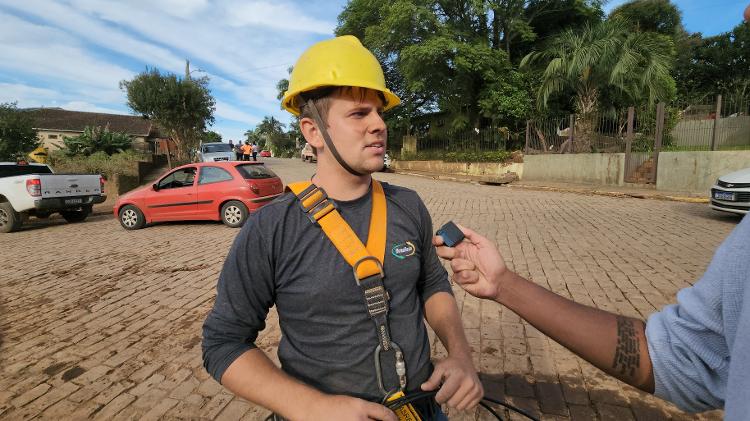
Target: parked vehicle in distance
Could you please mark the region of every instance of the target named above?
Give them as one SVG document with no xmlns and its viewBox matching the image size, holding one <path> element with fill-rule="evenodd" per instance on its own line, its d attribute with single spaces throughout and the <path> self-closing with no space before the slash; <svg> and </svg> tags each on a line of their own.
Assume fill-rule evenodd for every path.
<svg viewBox="0 0 750 421">
<path fill-rule="evenodd" d="M 263 157 L 270 157 L 272 156 L 270 151 L 266 150 L 262 150 L 260 153 L 260 156 Z"/>
<path fill-rule="evenodd" d="M 313 150 L 313 148 L 309 143 L 305 143 L 305 146 L 302 148 L 301 153 L 301 157 L 302 161 L 309 162 L 316 162 L 317 158 Z"/>
<path fill-rule="evenodd" d="M 0 232 L 6 233 L 18 230 L 22 225 L 22 221 L 29 216 L 44 218 L 48 217 L 53 213 L 60 213 L 67 222 L 83 222 L 91 212 L 94 204 L 106 201 L 104 190 L 104 178 L 98 174 L 55 174 L 49 166 L 45 164 L 21 162 L 0 162 Z"/>
<path fill-rule="evenodd" d="M 750 167 L 742 170 L 738 171 L 719 177 L 716 183 L 711 189 L 710 206 L 712 209 L 739 214 L 747 214 L 750 209 Z"/>
<path fill-rule="evenodd" d="M 144 186 L 120 196 L 114 206 L 114 213 L 124 228 L 130 230 L 139 229 L 151 223 L 169 221 L 211 220 L 222 222 L 229 227 L 241 227 L 251 212 L 258 209 L 283 193 L 282 180 L 261 162 L 229 161 L 227 162 L 197 163 L 184 165 L 168 171 L 152 185 Z"/>
<path fill-rule="evenodd" d="M 231 146 L 227 143 L 219 142 L 215 142 L 211 143 L 204 143 L 200 145 L 198 152 L 198 162 L 208 162 L 231 161 L 235 161 L 237 157 Z"/>
<path fill-rule="evenodd" d="M 391 160 L 390 156 L 388 152 L 386 152 L 384 156 L 384 164 L 382 170 L 383 171 L 388 171 L 391 167 Z"/>
</svg>

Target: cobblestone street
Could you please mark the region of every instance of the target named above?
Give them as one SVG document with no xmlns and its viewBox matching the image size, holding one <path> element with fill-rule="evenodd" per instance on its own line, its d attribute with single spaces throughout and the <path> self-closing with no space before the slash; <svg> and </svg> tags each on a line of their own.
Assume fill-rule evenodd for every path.
<svg viewBox="0 0 750 421">
<path fill-rule="evenodd" d="M 201 359 L 201 325 L 214 300 L 216 283 L 223 261 L 238 230 L 211 222 L 160 224 L 136 231 L 125 231 L 111 215 L 97 215 L 80 224 L 67 224 L 59 217 L 31 222 L 19 232 L 0 236 L 0 419 L 175 419 L 260 420 L 269 412 L 231 395 L 205 373 Z M 427 205 L 436 226 L 453 219 L 496 241 L 511 268 L 546 288 L 585 304 L 643 319 L 675 298 L 675 292 L 699 279 L 716 248 L 740 219 L 712 211 L 704 204 L 594 196 L 452 182 L 395 174 L 377 174 L 378 179 L 417 190 Z M 605 376 L 493 302 L 483 302 L 455 289 L 466 331 L 488 394 L 525 409 L 545 420 L 654 420 L 720 419 L 721 412 L 693 416 Z M 309 178 L 315 166 L 295 160 L 267 159 L 267 165 L 287 182 Z M 274 358 L 280 332 L 273 310 L 257 344 Z M 470 413 L 451 413 L 451 420 L 491 419 L 489 413 L 478 409 Z M 433 343 L 434 357 L 445 355 L 441 345 Z"/>
</svg>

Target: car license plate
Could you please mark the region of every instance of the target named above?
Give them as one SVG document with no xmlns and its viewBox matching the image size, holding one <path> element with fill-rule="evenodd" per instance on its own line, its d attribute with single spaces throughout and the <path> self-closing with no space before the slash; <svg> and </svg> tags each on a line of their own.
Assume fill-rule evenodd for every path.
<svg viewBox="0 0 750 421">
<path fill-rule="evenodd" d="M 65 199 L 64 202 L 66 205 L 73 204 L 81 204 L 83 203 L 83 199 L 81 198 L 74 198 L 72 199 Z"/>
<path fill-rule="evenodd" d="M 222 158 L 214 158 L 214 161 L 228 161 L 228 158 L 224 157 Z"/>
<path fill-rule="evenodd" d="M 735 194 L 731 192 L 715 191 L 714 194 L 714 199 L 728 201 L 734 201 L 735 199 Z"/>
</svg>

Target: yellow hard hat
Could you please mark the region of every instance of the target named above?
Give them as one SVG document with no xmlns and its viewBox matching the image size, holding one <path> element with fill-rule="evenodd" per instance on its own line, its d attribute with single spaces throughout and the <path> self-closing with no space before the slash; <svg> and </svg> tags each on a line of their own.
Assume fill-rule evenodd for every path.
<svg viewBox="0 0 750 421">
<path fill-rule="evenodd" d="M 347 35 L 319 42 L 307 49 L 297 61 L 290 77 L 288 90 L 284 94 L 282 101 L 282 107 L 294 115 L 299 115 L 300 111 L 296 99 L 301 94 L 319 88 L 329 86 L 346 86 L 367 88 L 382 92 L 385 98 L 384 110 L 391 109 L 400 103 L 400 98 L 385 87 L 385 80 L 381 66 L 373 54 L 363 46 L 355 36 Z"/>
</svg>

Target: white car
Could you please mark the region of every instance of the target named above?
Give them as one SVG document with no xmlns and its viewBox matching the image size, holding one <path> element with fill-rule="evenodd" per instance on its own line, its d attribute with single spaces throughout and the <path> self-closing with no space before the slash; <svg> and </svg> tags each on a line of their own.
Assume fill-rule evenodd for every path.
<svg viewBox="0 0 750 421">
<path fill-rule="evenodd" d="M 384 156 L 384 164 L 382 170 L 383 172 L 388 171 L 391 167 L 392 164 L 391 159 L 388 152 L 386 152 Z"/>
<path fill-rule="evenodd" d="M 719 177 L 716 183 L 711 189 L 710 206 L 712 209 L 739 214 L 747 214 L 750 209 L 750 168 L 748 168 Z"/>
<path fill-rule="evenodd" d="M 28 215 L 43 218 L 49 217 L 52 213 L 59 213 L 69 222 L 83 222 L 91 212 L 93 205 L 105 201 L 103 176 L 96 174 L 54 174 L 49 165 L 21 162 L 0 162 L 0 233 L 6 233 L 18 230 Z"/>
<path fill-rule="evenodd" d="M 218 142 L 206 143 L 201 144 L 198 154 L 198 162 L 234 161 L 237 160 L 236 154 L 228 143 Z"/>
</svg>

